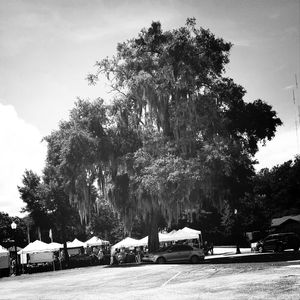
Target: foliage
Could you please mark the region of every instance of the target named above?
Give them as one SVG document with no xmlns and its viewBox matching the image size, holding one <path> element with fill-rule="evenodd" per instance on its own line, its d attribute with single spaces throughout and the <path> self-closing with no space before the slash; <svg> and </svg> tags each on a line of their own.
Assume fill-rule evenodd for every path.
<svg viewBox="0 0 300 300">
<path fill-rule="evenodd" d="M 239 224 L 243 231 L 265 231 L 269 229 L 272 218 L 298 214 L 300 213 L 300 205 L 299 200 L 300 184 L 299 180 L 300 172 L 300 161 L 299 156 L 296 156 L 294 160 L 290 160 L 274 167 L 271 169 L 263 169 L 253 176 L 249 184 L 248 192 L 240 199 L 238 208 Z M 223 224 L 230 235 L 232 232 L 232 219 L 233 221 L 232 211 L 226 209 L 223 211 L 222 218 Z"/>
<path fill-rule="evenodd" d="M 122 239 L 124 232 L 124 227 L 118 217 L 117 213 L 113 211 L 112 206 L 104 199 L 102 198 L 97 201 L 97 210 L 92 213 L 91 221 L 88 230 L 91 236 L 95 235 L 103 239 L 108 240 L 113 244 Z"/>
<path fill-rule="evenodd" d="M 49 229 L 52 228 L 54 239 L 58 242 L 63 242 L 68 238 L 72 238 L 76 233 L 77 237 L 82 231 L 81 226 L 78 226 L 79 222 L 78 212 L 68 203 L 68 198 L 60 187 L 53 181 L 49 180 L 49 175 L 46 170 L 43 180 L 36 174 L 32 171 L 26 170 L 23 176 L 23 186 L 18 187 L 22 199 L 26 205 L 23 209 L 24 212 L 29 212 L 28 217 L 24 218 L 24 222 L 28 223 L 27 226 L 31 228 L 30 233 L 34 238 L 39 238 L 33 229 L 38 227 L 41 234 L 41 238 L 46 241 L 50 241 L 49 234 Z M 65 235 L 66 226 L 69 234 Z M 32 221 L 26 222 L 27 218 L 32 219 Z"/>
<path fill-rule="evenodd" d="M 269 216 L 276 217 L 292 214 L 300 214 L 300 201 L 299 197 L 300 191 L 300 157 L 296 156 L 294 160 L 290 160 L 280 165 L 275 166 L 271 169 L 262 169 L 256 176 L 254 187 L 254 193 L 255 197 L 260 197 L 261 200 L 267 208 Z"/>
<path fill-rule="evenodd" d="M 70 114 L 70 119 L 60 124 L 59 129 L 46 138 L 49 146 L 48 159 L 53 161 L 62 180 L 62 184 L 71 201 L 79 208 L 82 221 L 91 220 L 91 210 L 97 198 L 92 195 L 97 181 L 97 191 L 110 201 L 120 214 L 126 228 L 131 231 L 134 218 L 141 216 L 148 226 L 150 235 L 150 250 L 158 246 L 158 219 L 163 218 L 170 224 L 177 221 L 180 216 L 186 209 L 203 207 L 207 203 L 221 210 L 225 202 L 236 208 L 248 187 L 249 180 L 254 173 L 252 156 L 257 152 L 257 144 L 272 138 L 277 127 L 281 122 L 272 107 L 260 100 L 245 104 L 243 97 L 246 91 L 231 79 L 223 77 L 225 66 L 229 61 L 230 43 L 216 37 L 208 30 L 196 28 L 195 19 L 188 19 L 186 25 L 178 29 L 163 31 L 159 22 L 153 22 L 150 28 L 141 30 L 137 38 L 118 44 L 116 56 L 96 62 L 97 72 L 88 76 L 89 83 L 94 84 L 105 75 L 110 83 L 114 97 L 112 105 L 105 105 L 101 98 L 92 102 L 79 100 Z"/>
<path fill-rule="evenodd" d="M 41 184 L 41 179 L 37 174 L 30 170 L 25 170 L 22 180 L 22 186 L 18 186 L 18 188 L 21 198 L 26 205 L 21 212 L 28 212 L 30 216 L 36 225 L 37 226 L 43 228 L 49 228 L 50 221 L 47 214 L 43 197 L 43 187 Z"/>
<path fill-rule="evenodd" d="M 7 214 L 8 213 L 0 212 L 0 244 L 5 247 L 10 247 L 14 245 L 14 241 L 13 243 L 14 238 L 16 238 L 16 244 L 21 247 L 25 247 L 27 239 L 26 232 L 27 228 L 25 223 L 21 218 L 17 217 L 12 217 Z M 15 222 L 17 225 L 16 231 L 15 234 L 11 228 L 11 223 Z"/>
</svg>

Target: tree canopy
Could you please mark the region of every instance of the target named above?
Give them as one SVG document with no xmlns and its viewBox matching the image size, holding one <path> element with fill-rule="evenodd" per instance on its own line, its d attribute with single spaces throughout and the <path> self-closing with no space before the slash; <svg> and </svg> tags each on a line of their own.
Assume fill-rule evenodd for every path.
<svg viewBox="0 0 300 300">
<path fill-rule="evenodd" d="M 8 248 L 14 246 L 15 243 L 17 246 L 24 247 L 26 244 L 27 239 L 26 232 L 27 231 L 26 224 L 22 219 L 18 217 L 14 217 L 10 216 L 6 213 L 2 212 L 0 212 L 0 244 L 5 247 Z M 17 229 L 16 227 L 15 232 L 13 235 L 13 229 L 12 231 L 11 224 L 14 221 L 17 225 Z M 14 238 L 16 239 L 14 242 Z"/>
<path fill-rule="evenodd" d="M 262 169 L 255 178 L 253 188 L 253 197 L 263 202 L 267 210 L 268 216 L 275 217 L 281 217 L 287 215 L 300 214 L 300 200 L 299 196 L 300 190 L 300 158 L 298 154 L 294 160 L 289 160 L 280 165 L 275 166 L 271 169 Z"/>
<path fill-rule="evenodd" d="M 226 202 L 235 208 L 248 187 L 247 183 L 254 172 L 254 155 L 258 149 L 258 143 L 271 139 L 281 122 L 272 107 L 260 99 L 247 103 L 243 100 L 246 90 L 231 79 L 224 76 L 225 67 L 229 60 L 229 53 L 232 45 L 220 38 L 216 38 L 209 30 L 196 27 L 196 20 L 190 17 L 185 26 L 163 32 L 160 22 L 153 22 L 149 28 L 141 30 L 137 37 L 118 44 L 116 56 L 100 60 L 96 64 L 96 73 L 88 75 L 89 84 L 95 84 L 105 76 L 112 89 L 113 98 L 108 106 L 100 98 L 92 102 L 79 99 L 70 115 L 69 120 L 61 123 L 58 129 L 46 138 L 49 148 L 48 159 L 54 160 L 70 199 L 79 209 L 82 219 L 89 218 L 90 210 L 98 197 L 92 197 L 96 181 L 98 193 L 109 200 L 123 218 L 126 228 L 130 231 L 134 218 L 139 215 L 148 223 L 150 236 L 149 243 L 150 249 L 155 249 L 158 245 L 158 220 L 162 218 L 169 224 L 178 220 L 184 211 L 205 208 L 208 204 L 221 209 Z"/>
</svg>

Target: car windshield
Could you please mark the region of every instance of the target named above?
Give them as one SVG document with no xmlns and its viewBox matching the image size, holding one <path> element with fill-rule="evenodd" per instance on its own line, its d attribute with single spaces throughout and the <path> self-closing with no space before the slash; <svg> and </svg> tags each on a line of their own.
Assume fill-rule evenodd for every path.
<svg viewBox="0 0 300 300">
<path fill-rule="evenodd" d="M 161 247 L 156 251 L 155 252 L 155 253 L 160 252 L 165 252 L 170 251 L 174 252 L 179 251 L 190 251 L 194 250 L 194 248 L 188 245 L 171 245 L 169 246 Z"/>
<path fill-rule="evenodd" d="M 156 251 L 154 252 L 164 252 L 170 249 L 172 246 L 164 246 L 166 247 L 161 247 Z"/>
<path fill-rule="evenodd" d="M 273 235 L 269 235 L 271 236 L 267 236 L 264 240 L 265 241 L 270 240 L 275 238 L 275 236 Z"/>
</svg>

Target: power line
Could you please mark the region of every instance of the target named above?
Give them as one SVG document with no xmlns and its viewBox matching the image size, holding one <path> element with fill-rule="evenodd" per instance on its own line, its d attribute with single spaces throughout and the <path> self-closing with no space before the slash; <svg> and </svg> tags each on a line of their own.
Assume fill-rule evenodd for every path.
<svg viewBox="0 0 300 300">
<path fill-rule="evenodd" d="M 296 104 L 295 100 L 295 96 L 294 89 L 292 90 L 293 96 L 293 100 L 294 104 Z"/>
<path fill-rule="evenodd" d="M 299 145 L 298 130 L 298 124 L 296 119 L 295 122 L 296 134 L 297 148 L 297 152 L 299 152 Z"/>
<path fill-rule="evenodd" d="M 295 93 L 295 88 L 298 91 L 298 82 L 297 75 L 295 72 L 295 87 L 292 91 L 293 102 L 296 107 L 297 104 L 297 109 L 295 109 L 295 125 L 296 135 L 297 149 L 297 153 L 299 153 L 299 141 L 298 128 L 300 127 L 300 110 L 299 99 L 296 98 L 296 94 L 298 97 L 298 95 L 299 94 Z M 298 109 L 298 114 L 297 112 Z M 298 126 L 299 123 L 299 127 Z"/>
</svg>

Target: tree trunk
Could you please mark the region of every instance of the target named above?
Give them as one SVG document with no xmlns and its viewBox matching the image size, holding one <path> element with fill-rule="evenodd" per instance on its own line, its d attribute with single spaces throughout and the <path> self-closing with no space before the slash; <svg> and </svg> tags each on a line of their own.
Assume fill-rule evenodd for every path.
<svg viewBox="0 0 300 300">
<path fill-rule="evenodd" d="M 61 224 L 62 233 L 62 237 L 64 250 L 63 249 L 64 255 L 64 262 L 66 267 L 68 267 L 69 263 L 69 257 L 67 249 L 66 232 L 65 224 L 63 221 Z"/>
<path fill-rule="evenodd" d="M 235 217 L 235 231 L 234 229 L 235 233 L 236 247 L 236 254 L 241 254 L 240 249 L 240 244 L 241 230 L 240 226 L 239 217 L 237 213 L 237 212 L 236 210 Z"/>
<path fill-rule="evenodd" d="M 164 115 L 162 127 L 163 127 L 163 131 L 164 135 L 170 138 L 174 137 L 173 136 L 172 129 L 171 131 L 170 118 L 169 109 L 168 100 L 165 105 Z"/>
<path fill-rule="evenodd" d="M 68 267 L 69 263 L 69 257 L 67 249 L 67 243 L 65 240 L 63 244 L 64 248 L 64 252 L 65 266 Z"/>
<path fill-rule="evenodd" d="M 41 242 L 42 240 L 41 235 L 41 231 L 39 226 L 37 227 L 38 237 Z"/>
<path fill-rule="evenodd" d="M 30 242 L 30 228 L 29 224 L 26 224 L 27 230 L 27 235 L 28 245 Z"/>
<path fill-rule="evenodd" d="M 149 252 L 151 252 L 155 251 L 159 249 L 159 244 L 158 225 L 158 216 L 156 212 L 152 212 L 151 217 L 150 215 L 149 226 L 148 245 Z"/>
</svg>

